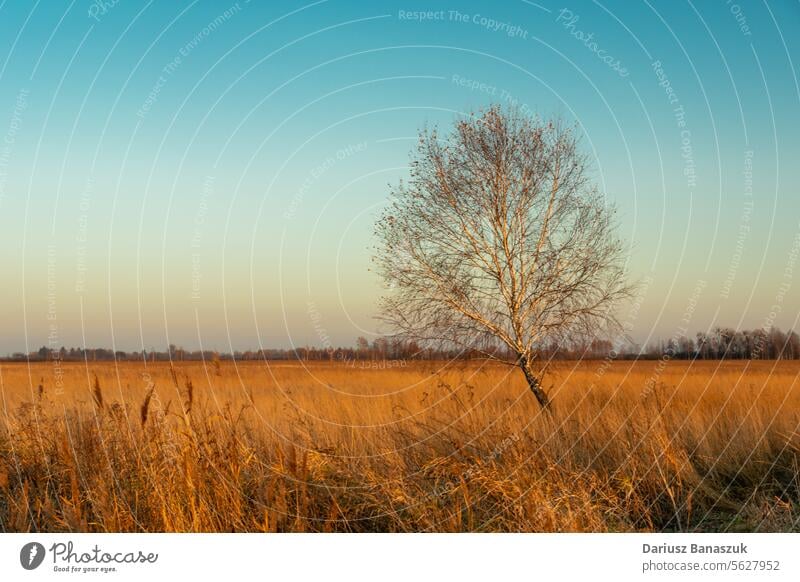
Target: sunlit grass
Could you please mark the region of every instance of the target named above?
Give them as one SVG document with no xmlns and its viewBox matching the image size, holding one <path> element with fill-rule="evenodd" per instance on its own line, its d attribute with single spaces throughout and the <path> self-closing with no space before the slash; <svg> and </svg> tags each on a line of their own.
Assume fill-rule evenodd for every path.
<svg viewBox="0 0 800 582">
<path fill-rule="evenodd" d="M 662 371 L 656 362 L 563 362 L 551 371 L 546 383 L 555 401 L 552 415 L 542 414 L 517 370 L 498 365 L 418 363 L 384 369 L 364 369 L 338 364 L 269 363 L 223 364 L 61 364 L 62 381 L 52 363 L 2 365 L 2 407 L 0 418 L 0 527 L 6 531 L 641 531 L 664 530 L 739 531 L 797 531 L 800 514 L 800 392 L 797 362 L 671 363 Z"/>
</svg>

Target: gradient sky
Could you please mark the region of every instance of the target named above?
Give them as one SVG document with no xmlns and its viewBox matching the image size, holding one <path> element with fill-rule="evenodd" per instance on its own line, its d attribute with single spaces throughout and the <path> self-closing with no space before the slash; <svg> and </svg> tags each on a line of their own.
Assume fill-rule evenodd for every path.
<svg viewBox="0 0 800 582">
<path fill-rule="evenodd" d="M 0 353 L 31 350 L 45 344 L 105 346 L 128 350 L 175 345 L 223 350 L 298 345 L 351 345 L 357 335 L 372 337 L 379 330 L 374 318 L 380 284 L 369 270 L 372 223 L 387 198 L 389 184 L 403 178 L 417 131 L 426 124 L 447 125 L 465 112 L 494 103 L 512 103 L 544 116 L 557 115 L 578 124 L 586 150 L 594 157 L 596 183 L 619 208 L 620 234 L 629 246 L 630 277 L 645 282 L 637 303 L 623 306 L 620 314 L 637 341 L 673 336 L 684 324 L 698 331 L 715 325 L 796 327 L 800 306 L 800 173 L 799 2 L 710 2 L 362 2 L 335 0 L 312 2 L 75 2 L 0 2 L 0 248 L 4 278 L 0 317 Z M 408 15 L 419 10 L 438 11 L 422 22 Z"/>
</svg>

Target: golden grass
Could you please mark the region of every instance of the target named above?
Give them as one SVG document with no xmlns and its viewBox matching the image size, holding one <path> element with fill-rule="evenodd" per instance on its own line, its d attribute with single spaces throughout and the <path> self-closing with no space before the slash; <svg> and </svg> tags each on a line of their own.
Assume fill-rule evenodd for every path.
<svg viewBox="0 0 800 582">
<path fill-rule="evenodd" d="M 559 363 L 547 379 L 555 402 L 552 416 L 541 415 L 519 372 L 499 365 L 418 363 L 383 369 L 361 369 L 339 364 L 263 363 L 91 364 L 5 364 L 1 365 L 0 468 L 0 529 L 10 531 L 798 531 L 800 515 L 800 395 L 798 362 L 671 362 L 663 370 L 657 362 Z"/>
</svg>

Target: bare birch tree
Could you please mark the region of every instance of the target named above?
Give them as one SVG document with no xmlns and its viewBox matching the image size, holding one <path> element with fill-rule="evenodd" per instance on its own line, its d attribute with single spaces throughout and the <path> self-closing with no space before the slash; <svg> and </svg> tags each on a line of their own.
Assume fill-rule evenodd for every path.
<svg viewBox="0 0 800 582">
<path fill-rule="evenodd" d="M 474 350 L 519 367 L 539 404 L 546 409 L 551 402 L 541 382 L 545 370 L 540 353 L 542 345 L 573 339 L 580 335 L 596 337 L 600 330 L 617 325 L 614 308 L 620 299 L 630 296 L 632 288 L 624 281 L 624 247 L 615 235 L 614 210 L 607 206 L 588 176 L 588 158 L 580 152 L 575 131 L 557 122 L 546 122 L 495 106 L 458 122 L 450 135 L 440 136 L 438 130 L 423 130 L 411 164 L 410 180 L 393 188 L 390 203 L 376 223 L 377 246 L 374 260 L 389 289 L 382 301 L 382 317 L 400 335 L 417 341 L 445 343 Z"/>
</svg>

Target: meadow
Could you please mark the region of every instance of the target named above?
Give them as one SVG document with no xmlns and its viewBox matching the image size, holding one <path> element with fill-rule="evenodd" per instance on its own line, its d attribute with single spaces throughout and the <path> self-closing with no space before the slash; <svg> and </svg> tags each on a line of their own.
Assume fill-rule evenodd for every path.
<svg viewBox="0 0 800 582">
<path fill-rule="evenodd" d="M 474 531 L 497 532 L 720 531 L 800 531 L 800 363 L 788 361 L 661 362 L 588 361 L 555 363 L 545 381 L 554 402 L 551 414 L 541 412 L 518 370 L 498 364 L 467 362 L 306 363 L 301 362 L 51 363 L 0 363 L 0 531 L 205 532 L 367 532 Z"/>
</svg>

